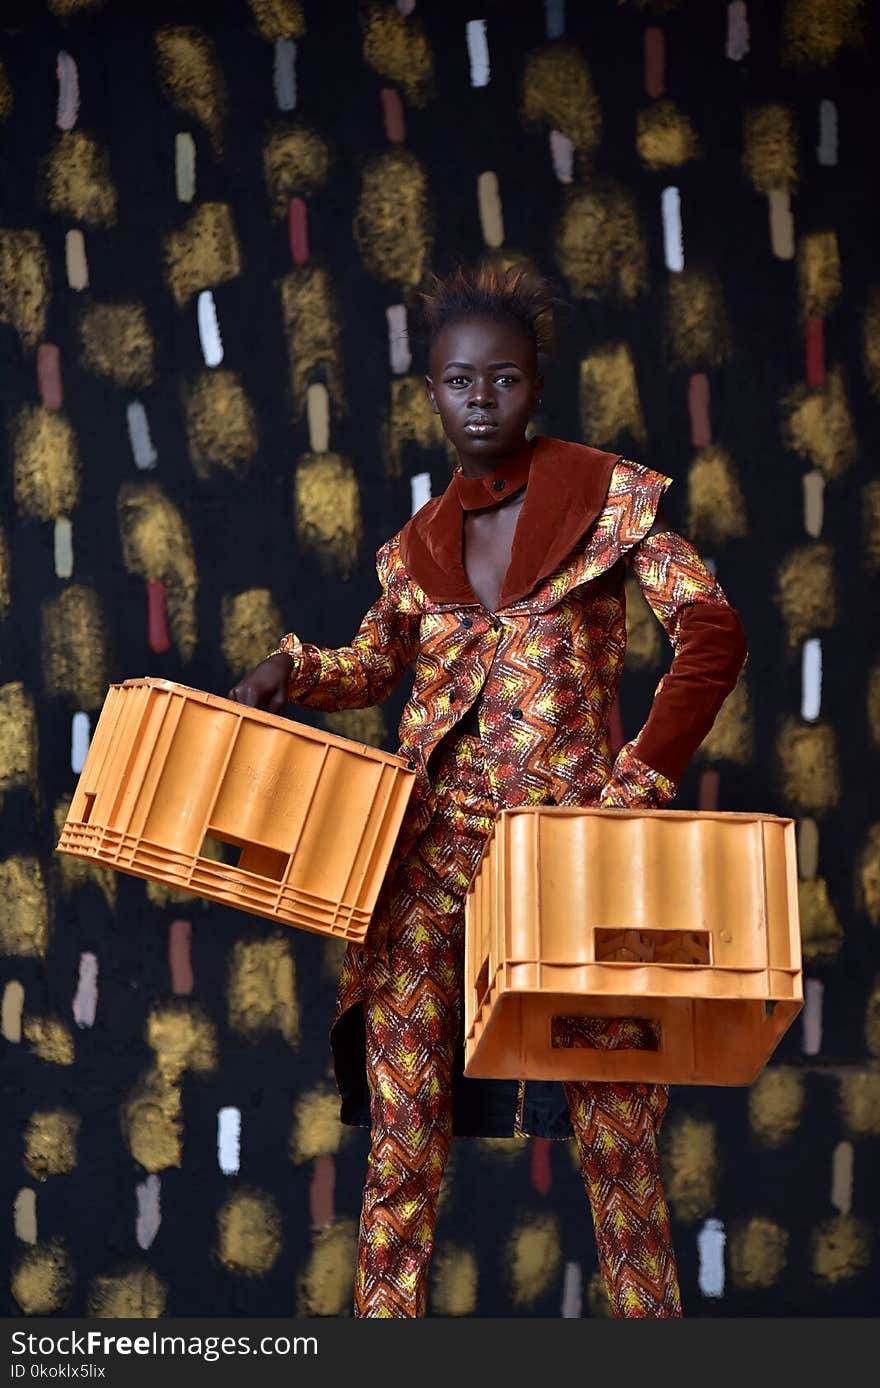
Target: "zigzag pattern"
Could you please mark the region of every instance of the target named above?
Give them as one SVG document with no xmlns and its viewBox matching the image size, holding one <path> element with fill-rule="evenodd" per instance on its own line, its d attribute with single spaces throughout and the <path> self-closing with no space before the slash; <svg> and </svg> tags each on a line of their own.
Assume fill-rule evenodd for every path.
<svg viewBox="0 0 880 1388">
<path fill-rule="evenodd" d="M 675 794 L 675 784 L 657 773 L 648 775 L 628 757 L 612 769 L 608 728 L 625 658 L 626 628 L 619 560 L 628 563 L 677 653 L 681 612 L 696 602 L 729 609 L 723 590 L 690 544 L 671 530 L 647 535 L 668 477 L 625 459 L 614 468 L 604 508 L 589 531 L 583 547 L 523 599 L 492 615 L 475 603 L 468 610 L 432 601 L 405 570 L 397 536 L 380 549 L 376 562 L 383 590 L 348 647 L 326 649 L 302 643 L 292 632 L 278 646 L 295 657 L 287 694 L 292 701 L 330 709 L 368 706 L 386 698 L 410 663 L 416 663 L 414 686 L 400 724 L 401 751 L 414 761 L 417 783 L 397 845 L 398 862 L 430 822 L 435 800 L 427 765 L 438 744 L 478 700 L 487 776 L 496 808 L 547 801 L 585 805 L 622 803 L 664 804 Z M 705 692 L 694 688 L 691 701 L 698 702 Z M 666 676 L 657 689 L 661 700 Z"/>
<path fill-rule="evenodd" d="M 656 1136 L 666 1108 L 668 1093 L 665 1087 L 636 1084 L 564 1084 L 576 1135 L 581 1171 L 593 1213 L 598 1257 L 612 1317 L 671 1318 L 682 1314 L 675 1259 L 671 1241 L 669 1213 L 662 1182 Z"/>
<path fill-rule="evenodd" d="M 382 984 L 371 989 L 364 1001 L 367 1065 L 371 1102 L 371 1147 L 362 1205 L 355 1286 L 355 1315 L 364 1317 L 423 1316 L 440 1187 L 452 1137 L 453 1055 L 462 1020 L 464 897 L 492 823 L 493 808 L 486 789 L 479 741 L 464 737 L 444 752 L 436 769 L 435 790 L 440 810 L 396 873 L 387 908 L 387 967 Z"/>
<path fill-rule="evenodd" d="M 480 740 L 465 735 L 444 746 L 435 769 L 436 815 L 395 875 L 386 908 L 387 970 L 367 989 L 364 1004 L 372 1137 L 361 1215 L 355 1288 L 355 1315 L 363 1317 L 423 1316 L 438 1197 L 452 1136 L 452 1070 L 455 1042 L 462 1023 L 464 898 L 493 818 Z M 648 1317 L 681 1315 L 674 1258 L 656 1147 L 656 1131 L 665 1110 L 666 1090 L 653 1085 L 581 1085 L 565 1086 L 593 1217 L 600 1262 L 613 1315 Z M 575 1044 L 580 1026 L 590 1028 L 589 1043 L 607 1048 L 644 1042 L 638 1021 L 559 1018 L 566 1044 Z"/>
<path fill-rule="evenodd" d="M 695 603 L 730 608 L 720 587 L 686 540 L 670 531 L 647 535 L 668 478 L 623 459 L 614 469 L 604 508 L 577 552 L 523 599 L 496 613 L 433 602 L 406 572 L 396 537 L 378 552 L 378 569 L 383 590 L 350 646 L 335 651 L 302 644 L 293 632 L 280 645 L 294 656 L 289 698 L 324 708 L 358 707 L 383 700 L 412 661 L 416 663 L 414 686 L 400 725 L 401 749 L 416 765 L 416 785 L 363 951 L 352 946 L 343 960 L 334 1023 L 352 1006 L 364 1009 L 373 1142 L 362 1211 L 356 1292 L 356 1314 L 374 1316 L 422 1315 L 437 1199 L 452 1132 L 451 1105 L 453 1043 L 461 1024 L 464 896 L 496 809 L 536 803 L 627 805 L 668 804 L 677 786 L 636 756 L 637 737 L 621 749 L 612 769 L 609 724 L 627 646 L 622 564 L 629 563 L 677 654 L 682 611 Z M 658 1087 L 569 1086 L 569 1101 L 613 1314 L 629 1316 L 677 1316 L 681 1311 L 655 1141 L 667 1094 Z M 459 738 L 451 748 L 443 740 L 476 703 L 481 739 Z M 693 714 L 705 694 L 689 690 Z"/>
</svg>

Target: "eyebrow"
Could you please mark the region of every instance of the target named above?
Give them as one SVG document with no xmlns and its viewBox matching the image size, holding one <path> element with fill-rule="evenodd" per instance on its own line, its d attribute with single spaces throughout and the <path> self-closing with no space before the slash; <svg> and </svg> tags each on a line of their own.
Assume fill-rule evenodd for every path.
<svg viewBox="0 0 880 1388">
<path fill-rule="evenodd" d="M 488 369 L 493 370 L 499 369 L 505 367 L 513 367 L 519 370 L 523 369 L 517 363 L 512 361 L 506 361 L 488 364 Z M 468 369 L 474 369 L 472 364 L 466 362 L 456 361 L 451 361 L 444 366 L 444 371 L 454 367 L 462 367 Z"/>
</svg>

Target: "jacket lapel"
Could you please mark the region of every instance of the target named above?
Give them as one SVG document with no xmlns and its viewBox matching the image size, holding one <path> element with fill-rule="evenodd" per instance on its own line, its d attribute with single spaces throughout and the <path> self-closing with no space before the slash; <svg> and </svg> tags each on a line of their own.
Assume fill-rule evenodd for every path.
<svg viewBox="0 0 880 1388">
<path fill-rule="evenodd" d="M 585 535 L 603 508 L 615 464 L 620 455 L 540 435 L 535 442 L 525 499 L 518 519 L 510 561 L 499 600 L 499 611 L 516 603 L 556 571 Z M 455 486 L 451 483 L 441 497 L 429 501 L 400 532 L 400 556 L 408 573 L 423 590 L 432 606 L 481 606 L 469 584 L 463 562 L 463 512 Z"/>
</svg>

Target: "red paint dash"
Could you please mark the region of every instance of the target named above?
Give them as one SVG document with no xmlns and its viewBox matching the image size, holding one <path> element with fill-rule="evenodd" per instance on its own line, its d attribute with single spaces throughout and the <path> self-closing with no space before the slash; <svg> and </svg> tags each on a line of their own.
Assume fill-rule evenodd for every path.
<svg viewBox="0 0 880 1388">
<path fill-rule="evenodd" d="M 645 89 L 648 96 L 655 99 L 663 95 L 665 88 L 665 37 L 662 28 L 650 27 L 644 31 L 644 75 Z"/>
<path fill-rule="evenodd" d="M 705 767 L 701 773 L 699 781 L 698 796 L 698 811 L 716 811 L 718 807 L 718 796 L 720 781 L 720 775 L 717 769 L 710 767 Z"/>
<path fill-rule="evenodd" d="M 162 580 L 147 580 L 148 618 L 148 643 L 151 650 L 157 654 L 169 649 L 170 643 L 167 626 L 165 595 L 165 588 Z"/>
<path fill-rule="evenodd" d="M 304 200 L 300 197 L 295 197 L 290 200 L 288 215 L 288 228 L 290 252 L 294 262 L 298 267 L 308 263 L 309 255 L 307 209 Z"/>
<path fill-rule="evenodd" d="M 399 143 L 405 141 L 406 133 L 404 110 L 399 92 L 393 88 L 383 88 L 380 93 L 383 113 L 383 120 L 386 137 L 390 142 Z"/>
<path fill-rule="evenodd" d="M 807 384 L 812 387 L 816 387 L 824 385 L 826 377 L 825 365 L 824 320 L 820 317 L 809 318 L 806 324 L 805 341 L 805 360 Z"/>
<path fill-rule="evenodd" d="M 43 405 L 50 410 L 60 410 L 63 403 L 63 387 L 61 375 L 59 349 L 55 344 L 43 343 L 37 347 L 36 362 L 38 386 Z"/>
<path fill-rule="evenodd" d="M 531 1179 L 533 1187 L 539 1195 L 546 1196 L 550 1193 L 552 1181 L 550 1159 L 551 1140 L 543 1137 L 532 1137 L 530 1142 L 531 1154 Z"/>
<path fill-rule="evenodd" d="M 173 992 L 177 995 L 190 995 L 194 987 L 194 978 L 191 959 L 191 921 L 179 919 L 171 923 L 169 933 L 169 963 Z"/>
<path fill-rule="evenodd" d="M 611 756 L 615 757 L 626 740 L 624 736 L 619 696 L 616 696 L 611 713 L 609 726 L 611 750 Z"/>
<path fill-rule="evenodd" d="M 691 443 L 696 447 L 706 447 L 711 441 L 710 398 L 710 388 L 708 376 L 702 373 L 695 373 L 688 378 L 688 406 L 691 434 Z"/>
<path fill-rule="evenodd" d="M 315 1158 L 310 1186 L 310 1210 L 312 1229 L 324 1229 L 334 1222 L 335 1161 L 331 1154 L 321 1154 Z"/>
</svg>

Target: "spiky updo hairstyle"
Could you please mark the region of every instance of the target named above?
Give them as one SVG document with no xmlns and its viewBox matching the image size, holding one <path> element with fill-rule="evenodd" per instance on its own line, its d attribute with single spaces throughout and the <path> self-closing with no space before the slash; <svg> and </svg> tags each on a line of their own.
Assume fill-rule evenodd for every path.
<svg viewBox="0 0 880 1388">
<path fill-rule="evenodd" d="M 468 269 L 460 265 L 447 276 L 432 275 L 427 290 L 419 291 L 428 350 L 444 327 L 454 323 L 477 320 L 489 320 L 509 323 L 523 329 L 534 341 L 539 355 L 547 355 L 555 350 L 558 340 L 558 314 L 564 303 L 547 280 L 523 267 L 510 267 L 505 270 L 489 265 Z"/>
</svg>

